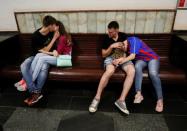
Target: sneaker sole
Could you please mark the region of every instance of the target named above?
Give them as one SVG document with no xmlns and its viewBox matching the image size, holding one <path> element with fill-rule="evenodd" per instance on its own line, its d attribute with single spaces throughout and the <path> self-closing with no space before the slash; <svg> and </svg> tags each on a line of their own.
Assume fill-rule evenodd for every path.
<svg viewBox="0 0 187 131">
<path fill-rule="evenodd" d="M 26 99 L 25 98 L 24 103 L 28 104 L 28 99 Z"/>
<path fill-rule="evenodd" d="M 144 99 L 145 98 L 141 98 L 141 100 L 137 102 L 137 101 L 132 102 L 135 104 L 140 104 Z"/>
<path fill-rule="evenodd" d="M 43 96 L 44 95 L 40 95 L 40 98 L 39 96 L 37 100 L 32 102 L 31 104 L 37 103 Z"/>
<path fill-rule="evenodd" d="M 129 115 L 130 114 L 129 111 L 123 109 L 115 102 L 116 107 L 121 111 L 126 114 Z"/>
<path fill-rule="evenodd" d="M 18 89 L 20 87 L 19 83 L 15 83 L 14 86 L 15 87 Z"/>
<path fill-rule="evenodd" d="M 89 108 L 89 112 L 91 113 L 95 113 L 97 110 L 98 109 Z"/>
</svg>

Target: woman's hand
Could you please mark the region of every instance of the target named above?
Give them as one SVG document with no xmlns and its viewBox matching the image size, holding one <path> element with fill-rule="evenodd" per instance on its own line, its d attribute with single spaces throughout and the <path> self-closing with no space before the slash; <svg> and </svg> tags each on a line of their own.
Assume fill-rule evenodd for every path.
<svg viewBox="0 0 187 131">
<path fill-rule="evenodd" d="M 58 57 L 59 54 L 58 53 L 56 50 L 53 50 L 53 56 Z"/>
<path fill-rule="evenodd" d="M 135 59 L 136 55 L 137 54 L 130 54 L 130 55 L 126 57 L 122 57 L 118 59 L 113 60 L 113 64 L 117 66 L 124 63 Z"/>
</svg>

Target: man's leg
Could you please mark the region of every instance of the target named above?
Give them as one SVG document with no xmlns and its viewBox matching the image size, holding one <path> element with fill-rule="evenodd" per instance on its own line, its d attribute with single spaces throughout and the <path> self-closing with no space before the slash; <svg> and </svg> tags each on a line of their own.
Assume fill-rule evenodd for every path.
<svg viewBox="0 0 187 131">
<path fill-rule="evenodd" d="M 125 100 L 130 89 L 132 85 L 134 79 L 135 71 L 133 63 L 130 61 L 121 65 L 122 69 L 126 72 L 126 77 L 123 85 L 123 89 L 121 93 L 121 95 L 117 101 L 116 100 L 115 104 L 119 109 L 120 110 L 124 113 L 128 115 L 129 113 L 129 112 L 126 105 Z"/>
<path fill-rule="evenodd" d="M 27 72 L 28 73 L 30 69 L 30 66 L 34 57 L 32 56 L 28 58 L 24 60 L 24 61 L 21 65 L 20 67 L 22 75 L 23 77 L 24 75 L 25 79 L 28 79 L 29 82 L 29 78 L 26 77 L 28 76 Z M 22 76 L 22 79 L 18 82 L 13 85 L 18 89 L 16 90 L 22 91 L 26 91 L 27 85 L 26 87 L 26 82 Z"/>
<path fill-rule="evenodd" d="M 30 98 L 29 98 L 25 101 L 28 105 L 32 105 L 40 100 L 43 96 L 41 93 L 42 88 L 48 75 L 48 72 L 49 64 L 52 65 L 56 65 L 57 58 L 53 56 L 41 56 L 38 60 L 38 61 L 35 68 L 34 72 L 37 71 L 37 75 L 36 80 L 38 81 L 34 83 L 36 83 L 35 87 L 33 91 L 34 92 Z"/>
<path fill-rule="evenodd" d="M 129 114 L 129 112 L 126 105 L 125 100 L 130 89 L 132 85 L 134 79 L 135 71 L 134 66 L 132 62 L 127 62 L 129 63 L 126 63 L 122 65 L 122 69 L 126 72 L 126 77 L 123 85 L 123 89 L 121 95 L 117 101 L 116 100 L 115 104 L 123 113 L 128 114 Z"/>
<path fill-rule="evenodd" d="M 48 71 L 50 66 L 48 66 L 50 65 L 46 63 L 44 64 L 43 64 L 42 68 L 35 82 L 36 86 L 36 89 L 34 90 L 38 90 L 40 93 L 45 83 L 48 76 Z"/>
<path fill-rule="evenodd" d="M 41 92 L 42 88 L 44 85 L 48 75 L 48 72 L 50 65 L 54 65 L 54 67 L 57 63 L 57 57 L 51 56 L 43 56 L 45 57 L 40 57 L 38 62 L 43 62 L 39 65 L 41 65 L 41 69 L 40 67 L 37 67 L 37 70 L 39 70 L 38 75 L 36 81 L 36 89 L 34 90 L 37 90 Z"/>
<path fill-rule="evenodd" d="M 28 89 L 30 93 L 33 92 L 34 88 L 35 88 L 35 84 L 33 83 L 32 78 L 31 69 L 30 71 L 31 64 L 34 58 L 32 55 L 31 57 L 27 58 L 21 65 L 21 71 L 23 78 L 26 82 Z"/>
<path fill-rule="evenodd" d="M 132 86 L 135 74 L 135 69 L 133 64 L 129 64 L 122 67 L 122 68 L 126 73 L 126 77 L 123 85 L 123 89 L 120 98 L 119 96 L 119 101 L 125 101 L 125 99 L 129 91 Z"/>
<path fill-rule="evenodd" d="M 115 71 L 115 66 L 110 64 L 111 65 L 107 65 L 106 67 L 106 70 L 102 76 L 100 80 L 100 81 L 97 91 L 95 98 L 98 100 L 100 100 L 101 96 L 103 90 L 106 86 L 107 85 L 110 78 L 113 74 Z"/>
<path fill-rule="evenodd" d="M 42 88 L 45 82 L 48 75 L 49 64 L 43 64 L 42 68 L 38 76 L 38 77 L 35 82 L 32 83 L 36 86 L 33 86 L 31 94 L 32 95 L 25 100 L 23 101 L 30 106 L 38 102 L 43 96 L 41 93 Z"/>
<path fill-rule="evenodd" d="M 28 104 L 30 106 L 35 103 L 39 101 L 43 96 L 41 93 L 41 88 L 38 89 L 38 86 L 39 85 L 42 85 L 45 81 L 42 80 L 46 79 L 43 74 L 43 71 L 41 74 L 43 77 L 43 79 L 40 77 L 38 84 L 38 85 L 32 80 L 32 73 L 31 64 L 33 61 L 34 57 L 32 57 L 27 59 L 26 59 L 21 66 L 21 71 L 23 75 L 23 79 L 25 80 L 27 84 L 28 90 L 30 93 L 32 95 L 23 101 Z M 45 65 L 44 69 L 49 68 L 47 67 L 49 66 Z"/>
<path fill-rule="evenodd" d="M 111 64 L 109 64 L 106 66 L 106 70 L 102 76 L 100 80 L 100 81 L 97 91 L 96 95 L 92 101 L 92 102 L 89 107 L 89 111 L 92 113 L 96 112 L 98 107 L 99 101 L 100 103 L 101 95 L 108 82 L 110 78 L 113 74 L 115 71 L 115 66 Z"/>
</svg>

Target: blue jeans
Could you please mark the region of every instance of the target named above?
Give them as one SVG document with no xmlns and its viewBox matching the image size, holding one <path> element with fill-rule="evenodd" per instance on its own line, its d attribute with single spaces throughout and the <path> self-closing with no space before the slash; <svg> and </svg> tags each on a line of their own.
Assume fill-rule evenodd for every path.
<svg viewBox="0 0 187 131">
<path fill-rule="evenodd" d="M 31 94 L 32 92 L 39 93 L 40 93 L 42 88 L 45 83 L 48 73 L 49 66 L 48 64 L 44 64 L 42 68 L 42 70 L 38 76 L 38 77 L 34 82 L 32 79 L 32 72 L 33 72 L 31 68 L 31 63 L 33 62 L 34 56 L 32 56 L 28 58 L 21 64 L 21 72 L 24 80 L 25 80 L 28 87 L 28 90 Z"/>
<path fill-rule="evenodd" d="M 57 57 L 48 55 L 43 53 L 38 53 L 35 57 L 31 65 L 32 72 L 33 70 L 32 77 L 33 81 L 35 81 L 38 77 L 40 73 L 42 70 L 43 66 L 47 64 L 48 65 L 52 65 L 56 66 L 57 64 Z"/>
<path fill-rule="evenodd" d="M 142 60 L 137 60 L 135 64 L 135 83 L 136 93 L 137 91 L 141 91 L 141 90 L 143 75 L 143 70 L 147 65 L 148 67 L 148 69 L 149 75 L 151 79 L 153 85 L 155 89 L 157 95 L 157 99 L 163 99 L 162 89 L 161 85 L 161 81 L 159 77 L 159 68 L 160 64 L 159 60 L 154 59 L 152 60 L 151 60 L 147 62 L 146 62 Z"/>
</svg>

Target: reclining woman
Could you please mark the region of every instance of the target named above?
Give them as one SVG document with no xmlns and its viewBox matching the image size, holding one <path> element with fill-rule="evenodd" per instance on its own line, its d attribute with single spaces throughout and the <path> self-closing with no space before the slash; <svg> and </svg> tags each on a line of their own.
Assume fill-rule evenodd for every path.
<svg viewBox="0 0 187 131">
<path fill-rule="evenodd" d="M 156 92 L 157 96 L 157 103 L 155 109 L 158 112 L 162 112 L 163 110 L 163 97 L 162 90 L 161 81 L 159 77 L 159 66 L 160 64 L 159 59 L 160 59 L 158 55 L 149 47 L 141 40 L 137 37 L 133 37 L 128 37 L 126 41 L 124 41 L 124 47 L 123 47 L 125 51 L 129 52 L 130 55 L 128 57 L 124 58 L 125 57 L 117 59 L 114 63 L 116 65 L 121 64 L 130 60 L 135 60 L 135 83 L 136 93 L 134 101 L 135 104 L 141 103 L 144 98 L 141 92 L 141 90 L 143 75 L 142 70 L 146 67 L 148 67 L 149 77 L 150 75 L 151 80 Z"/>
</svg>

